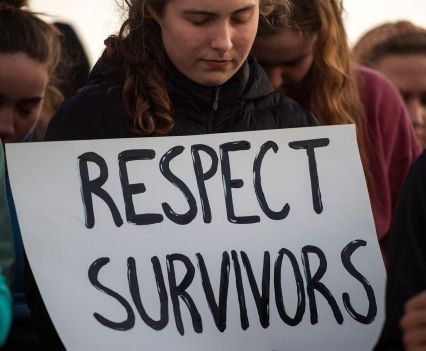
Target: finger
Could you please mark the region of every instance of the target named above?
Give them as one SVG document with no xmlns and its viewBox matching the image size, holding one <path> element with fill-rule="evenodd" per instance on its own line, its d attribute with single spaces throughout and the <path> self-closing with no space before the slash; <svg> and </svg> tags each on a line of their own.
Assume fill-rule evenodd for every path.
<svg viewBox="0 0 426 351">
<path fill-rule="evenodd" d="M 409 331 L 409 332 L 404 333 L 403 338 L 404 344 L 407 350 L 408 349 L 423 349 L 423 347 L 426 351 L 426 328 L 417 328 L 419 329 L 414 329 Z"/>
<path fill-rule="evenodd" d="M 402 318 L 401 319 L 400 324 L 401 328 L 405 331 L 412 329 L 422 328 L 426 328 L 426 309 L 422 309 L 424 310 L 413 310 L 406 312 Z"/>
<path fill-rule="evenodd" d="M 426 351 L 426 346 L 419 346 L 412 348 L 407 348 L 406 346 L 405 351 Z"/>
<path fill-rule="evenodd" d="M 407 311 L 412 310 L 425 308 L 426 310 L 426 290 L 425 290 L 420 293 L 416 295 L 407 302 L 405 306 L 405 310 Z"/>
</svg>

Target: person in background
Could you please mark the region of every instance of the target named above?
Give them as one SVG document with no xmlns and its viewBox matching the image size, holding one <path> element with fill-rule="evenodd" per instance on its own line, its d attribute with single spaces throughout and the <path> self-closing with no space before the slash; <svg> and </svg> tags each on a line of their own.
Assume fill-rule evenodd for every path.
<svg viewBox="0 0 426 351">
<path fill-rule="evenodd" d="M 80 88 L 85 84 L 89 76 L 90 66 L 88 58 L 83 46 L 73 27 L 66 23 L 56 22 L 52 24 L 60 31 L 61 55 L 60 61 L 55 72 L 55 85 L 49 85 L 46 90 L 45 96 L 43 100 L 42 112 L 34 130 L 33 137 L 33 141 L 44 141 L 48 123 L 65 98 L 72 96 Z"/>
<path fill-rule="evenodd" d="M 40 118 L 42 107 L 47 91 L 54 90 L 54 73 L 60 57 L 60 48 L 59 33 L 57 29 L 41 20 L 34 14 L 25 8 L 27 1 L 0 0 L 0 137 L 3 143 L 28 142 L 33 140 L 35 127 Z M 27 305 L 24 292 L 24 251 L 10 186 L 6 175 L 7 194 L 14 238 L 16 262 L 14 272 L 13 299 L 13 308 L 14 318 L 10 334 L 5 348 L 9 350 L 26 350 L 35 349 L 39 342 L 31 324 L 30 311 Z"/>
<path fill-rule="evenodd" d="M 413 165 L 407 177 L 394 218 L 389 246 L 389 258 L 388 277 L 386 295 L 386 319 L 382 334 L 375 348 L 376 351 L 394 351 L 398 350 L 417 351 L 426 350 L 426 150 Z"/>
<path fill-rule="evenodd" d="M 5 164 L 2 145 L 0 148 L 0 349 L 6 340 L 12 319 L 12 297 L 10 291 L 13 281 L 13 264 L 14 258 L 13 249 L 13 239 L 12 230 L 10 222 L 9 213 L 5 187 Z"/>
<path fill-rule="evenodd" d="M 406 21 L 401 21 L 392 23 L 386 23 L 372 29 L 361 37 L 353 49 L 356 61 L 364 65 L 376 69 L 382 73 L 387 77 L 396 85 L 404 99 L 406 105 L 408 109 L 415 132 L 423 148 L 426 148 L 426 28 L 422 28 Z"/>
<path fill-rule="evenodd" d="M 56 85 L 64 97 L 67 98 L 75 94 L 87 81 L 90 71 L 90 63 L 86 52 L 81 41 L 74 28 L 70 24 L 61 22 L 54 22 L 53 24 L 61 33 L 60 42 L 61 40 L 61 60 L 58 66 L 58 73 L 55 75 L 60 77 L 57 81 Z"/>
<path fill-rule="evenodd" d="M 394 86 L 380 75 L 372 70 L 355 65 L 352 59 L 342 18 L 342 5 L 340 0 L 294 0 L 292 16 L 287 17 L 278 9 L 260 21 L 258 33 L 252 52 L 264 68 L 274 88 L 293 98 L 303 106 L 314 113 L 322 125 L 345 124 L 355 123 L 357 131 L 359 149 L 366 177 L 378 237 L 384 258 L 386 261 L 387 242 L 392 216 L 404 179 L 412 163 L 421 151 L 411 126 L 408 114 L 403 102 Z"/>
</svg>

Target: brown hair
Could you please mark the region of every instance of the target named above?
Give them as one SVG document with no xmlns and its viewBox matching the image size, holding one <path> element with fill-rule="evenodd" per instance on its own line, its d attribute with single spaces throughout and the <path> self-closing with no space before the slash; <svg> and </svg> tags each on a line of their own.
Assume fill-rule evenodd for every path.
<svg viewBox="0 0 426 351">
<path fill-rule="evenodd" d="M 302 37 L 311 37 L 316 34 L 313 57 L 313 64 L 305 80 L 303 90 L 295 99 L 303 106 L 307 108 L 315 114 L 323 125 L 348 124 L 355 123 L 357 130 L 360 152 L 368 184 L 371 190 L 373 183 L 370 169 L 371 165 L 368 161 L 366 149 L 369 142 L 365 111 L 361 99 L 358 84 L 358 80 L 353 69 L 351 52 L 348 43 L 347 37 L 342 18 L 343 7 L 340 0 L 293 0 L 292 5 L 292 13 L 289 19 L 278 13 L 272 13 L 269 21 L 261 21 L 258 36 L 272 35 L 288 29 L 298 31 Z"/>
<path fill-rule="evenodd" d="M 49 75 L 49 83 L 48 85 L 50 90 L 55 89 L 55 77 L 54 73 L 60 58 L 60 43 L 59 39 L 60 33 L 55 27 L 43 21 L 34 13 L 26 9 L 20 8 L 27 5 L 27 1 L 23 0 L 0 0 L 0 21 L 1 25 L 0 38 L 0 53 L 14 54 L 17 53 L 24 53 L 30 58 L 38 62 L 46 65 Z"/>
<path fill-rule="evenodd" d="M 0 5 L 2 4 L 6 4 L 12 6 L 10 7 L 20 8 L 28 6 L 28 0 L 0 0 Z"/>
<path fill-rule="evenodd" d="M 360 63 L 370 67 L 375 67 L 378 62 L 382 57 L 393 54 L 401 55 L 414 54 L 426 54 L 426 29 L 417 26 L 407 21 L 397 21 L 399 22 L 386 23 L 372 29 L 363 35 L 353 49 L 355 58 Z"/>
<path fill-rule="evenodd" d="M 109 37 L 105 41 L 106 48 L 102 56 L 102 60 L 106 67 L 112 70 L 120 70 L 124 76 L 124 81 L 122 87 L 122 96 L 124 109 L 131 119 L 136 133 L 140 135 L 168 135 L 174 126 L 174 119 L 172 113 L 172 106 L 167 89 L 164 75 L 165 55 L 162 43 L 160 27 L 149 13 L 153 11 L 161 17 L 168 0 L 123 0 L 128 8 L 127 18 L 122 25 L 118 34 Z M 260 10 L 261 16 L 268 14 L 279 4 L 289 6 L 289 0 L 260 0 Z"/>
</svg>

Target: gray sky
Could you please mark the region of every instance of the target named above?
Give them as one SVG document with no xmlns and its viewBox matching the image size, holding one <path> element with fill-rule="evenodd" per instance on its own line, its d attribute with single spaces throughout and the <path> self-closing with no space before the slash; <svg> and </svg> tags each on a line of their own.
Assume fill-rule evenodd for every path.
<svg viewBox="0 0 426 351">
<path fill-rule="evenodd" d="M 97 60 L 103 48 L 103 41 L 108 35 L 117 32 L 122 19 L 121 11 L 118 5 L 122 0 L 30 0 L 31 8 L 36 11 L 45 13 L 50 15 L 47 19 L 51 21 L 62 20 L 74 25 L 88 52 L 92 64 Z M 383 22 L 403 19 L 407 19 L 420 26 L 426 27 L 426 0 L 343 0 L 346 11 L 345 17 L 349 38 L 352 44 L 368 29 Z"/>
</svg>

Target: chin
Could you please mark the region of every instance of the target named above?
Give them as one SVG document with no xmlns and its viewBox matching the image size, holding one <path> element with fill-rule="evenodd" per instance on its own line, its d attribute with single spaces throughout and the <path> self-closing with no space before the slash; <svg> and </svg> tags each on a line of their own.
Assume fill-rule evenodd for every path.
<svg viewBox="0 0 426 351">
<path fill-rule="evenodd" d="M 233 75 L 225 74 L 227 75 L 221 74 L 211 74 L 201 78 L 201 76 L 198 82 L 200 84 L 205 86 L 214 87 L 219 86 L 225 84 L 228 80 L 232 78 Z"/>
</svg>

